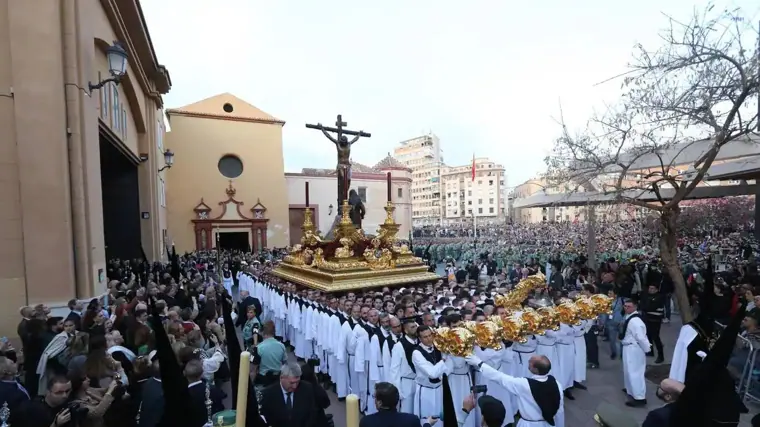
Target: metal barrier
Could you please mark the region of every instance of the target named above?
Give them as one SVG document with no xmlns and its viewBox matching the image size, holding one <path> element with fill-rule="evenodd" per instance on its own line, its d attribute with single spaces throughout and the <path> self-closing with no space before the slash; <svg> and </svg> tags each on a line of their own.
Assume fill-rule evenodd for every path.
<svg viewBox="0 0 760 427">
<path fill-rule="evenodd" d="M 760 366 L 756 370 L 757 357 L 759 348 L 754 345 L 752 341 L 743 336 L 739 335 L 738 338 L 741 345 L 747 352 L 746 358 L 742 364 L 742 368 L 738 380 L 736 387 L 737 392 L 744 402 L 751 400 L 756 402 L 760 402 Z M 718 322 L 715 322 L 718 327 L 723 330 L 726 326 Z M 734 360 L 735 351 L 730 358 Z M 735 368 L 738 366 L 728 363 Z"/>
</svg>

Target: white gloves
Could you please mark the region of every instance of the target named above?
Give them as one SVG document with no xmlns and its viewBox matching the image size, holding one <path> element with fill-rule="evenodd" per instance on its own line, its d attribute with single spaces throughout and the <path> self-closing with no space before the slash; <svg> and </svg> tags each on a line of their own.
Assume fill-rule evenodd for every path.
<svg viewBox="0 0 760 427">
<path fill-rule="evenodd" d="M 474 355 L 470 355 L 470 356 L 465 357 L 465 360 L 469 365 L 477 367 L 481 362 L 481 360 L 478 356 Z"/>
</svg>

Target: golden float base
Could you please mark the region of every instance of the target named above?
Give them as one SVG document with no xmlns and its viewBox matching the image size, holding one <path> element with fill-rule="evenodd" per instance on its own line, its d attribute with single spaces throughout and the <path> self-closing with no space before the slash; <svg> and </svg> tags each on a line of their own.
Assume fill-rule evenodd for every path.
<svg viewBox="0 0 760 427">
<path fill-rule="evenodd" d="M 271 272 L 284 280 L 325 292 L 341 292 L 381 287 L 414 284 L 439 280 L 441 278 L 436 274 L 428 272 L 428 267 L 424 265 L 407 266 L 378 270 L 365 269 L 359 270 L 336 272 L 322 270 L 313 267 L 290 264 L 283 262 Z"/>
</svg>

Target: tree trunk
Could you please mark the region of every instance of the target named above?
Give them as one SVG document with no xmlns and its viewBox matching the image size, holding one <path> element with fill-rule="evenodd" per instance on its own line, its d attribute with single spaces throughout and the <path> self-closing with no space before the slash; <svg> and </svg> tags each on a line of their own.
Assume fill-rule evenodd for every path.
<svg viewBox="0 0 760 427">
<path fill-rule="evenodd" d="M 660 220 L 660 238 L 659 243 L 660 251 L 660 255 L 666 270 L 672 280 L 677 304 L 684 324 L 693 320 L 693 316 L 687 291 L 686 285 L 677 255 L 677 220 L 680 213 L 680 208 L 677 205 L 673 208 L 668 208 L 661 213 Z"/>
<path fill-rule="evenodd" d="M 586 216 L 587 224 L 587 266 L 597 272 L 597 245 L 595 232 L 596 228 L 596 213 L 594 205 L 589 204 L 586 209 L 587 217 Z"/>
</svg>

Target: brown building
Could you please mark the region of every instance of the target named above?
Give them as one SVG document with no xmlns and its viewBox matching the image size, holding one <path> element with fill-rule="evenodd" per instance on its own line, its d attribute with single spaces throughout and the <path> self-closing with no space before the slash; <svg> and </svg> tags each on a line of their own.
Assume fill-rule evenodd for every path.
<svg viewBox="0 0 760 427">
<path fill-rule="evenodd" d="M 159 168 L 163 166 L 160 144 L 163 130 L 161 95 L 169 91 L 171 84 L 167 70 L 158 64 L 138 2 L 58 0 L 0 0 L 0 290 L 0 335 L 14 336 L 21 306 L 45 303 L 52 307 L 64 306 L 71 297 L 88 298 L 105 290 L 108 257 L 138 257 L 143 250 L 151 260 L 160 256 L 164 220 L 160 203 Z M 126 73 L 120 81 L 93 90 L 91 86 L 109 78 L 115 63 L 108 63 L 106 51 L 117 40 L 128 56 Z"/>
<path fill-rule="evenodd" d="M 174 243 L 178 252 L 216 248 L 218 238 L 220 247 L 257 250 L 267 247 L 283 247 L 289 245 L 289 231 L 288 194 L 284 172 L 282 129 L 285 123 L 232 95 L 225 93 L 180 108 L 167 110 L 171 129 L 167 136 L 167 145 L 177 156 L 177 163 L 168 173 L 170 191 L 167 193 L 169 237 Z"/>
</svg>

